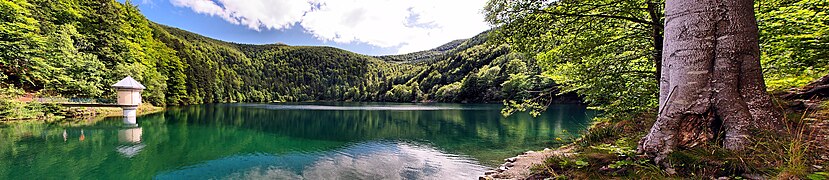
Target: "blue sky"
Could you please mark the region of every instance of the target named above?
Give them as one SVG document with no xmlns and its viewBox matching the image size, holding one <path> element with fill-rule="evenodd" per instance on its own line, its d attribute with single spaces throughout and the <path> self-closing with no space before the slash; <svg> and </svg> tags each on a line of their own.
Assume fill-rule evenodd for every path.
<svg viewBox="0 0 829 180">
<path fill-rule="evenodd" d="M 433 48 L 452 40 L 471 37 L 489 28 L 480 12 L 486 0 L 413 0 L 409 1 L 397 0 L 134 0 L 130 2 L 139 7 L 144 15 L 151 21 L 197 33 L 209 37 L 226 41 L 251 44 L 264 44 L 281 43 L 292 45 L 332 46 L 363 54 L 372 55 L 400 54 Z"/>
</svg>

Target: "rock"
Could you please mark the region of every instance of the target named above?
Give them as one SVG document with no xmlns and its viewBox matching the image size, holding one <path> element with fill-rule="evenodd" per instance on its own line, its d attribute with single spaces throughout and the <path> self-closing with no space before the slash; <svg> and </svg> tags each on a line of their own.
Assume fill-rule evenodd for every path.
<svg viewBox="0 0 829 180">
<path fill-rule="evenodd" d="M 484 175 L 488 176 L 499 172 L 495 171 L 496 170 L 490 170 L 485 172 L 484 171 Z"/>
<path fill-rule="evenodd" d="M 504 166 L 508 167 L 512 167 L 515 165 L 512 163 L 505 163 Z"/>
<path fill-rule="evenodd" d="M 515 162 L 517 159 L 517 157 L 510 157 L 512 158 L 508 158 L 503 161 L 507 162 Z"/>
<path fill-rule="evenodd" d="M 534 151 L 528 151 L 524 152 L 524 154 L 527 154 L 534 153 Z"/>
<path fill-rule="evenodd" d="M 499 166 L 499 171 L 502 172 L 508 170 L 509 168 L 505 166 L 501 166 L 500 168 Z"/>
</svg>

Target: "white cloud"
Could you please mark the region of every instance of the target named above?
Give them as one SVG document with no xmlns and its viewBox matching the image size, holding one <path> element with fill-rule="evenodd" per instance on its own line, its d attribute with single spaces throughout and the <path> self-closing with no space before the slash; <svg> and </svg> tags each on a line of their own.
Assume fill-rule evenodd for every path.
<svg viewBox="0 0 829 180">
<path fill-rule="evenodd" d="M 286 29 L 297 23 L 309 33 L 321 40 L 343 43 L 361 42 L 380 47 L 399 47 L 399 53 L 404 53 L 433 48 L 449 41 L 462 38 L 468 38 L 489 28 L 480 12 L 486 0 L 454 0 L 450 1 L 440 0 L 215 0 L 171 0 L 172 4 L 179 7 L 187 7 L 198 13 L 220 17 L 234 24 L 243 25 L 255 30 L 268 29 Z"/>
<path fill-rule="evenodd" d="M 257 30 L 261 30 L 262 27 L 270 29 L 282 29 L 290 27 L 293 24 L 300 21 L 305 12 L 310 11 L 312 7 L 309 1 L 301 0 L 220 0 L 216 2 L 210 0 L 170 0 L 174 6 L 183 7 L 187 7 L 197 13 L 220 17 L 231 23 L 239 25 L 244 25 L 251 29 Z"/>
</svg>

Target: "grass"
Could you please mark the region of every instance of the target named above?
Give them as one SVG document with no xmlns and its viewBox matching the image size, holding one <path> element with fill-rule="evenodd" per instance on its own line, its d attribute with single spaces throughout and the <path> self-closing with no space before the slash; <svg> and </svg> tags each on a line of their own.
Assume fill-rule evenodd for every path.
<svg viewBox="0 0 829 180">
<path fill-rule="evenodd" d="M 793 123 L 796 125 L 787 127 L 787 131 L 793 135 L 786 148 L 786 163 L 782 170 L 782 172 L 779 177 L 801 177 L 806 175 L 808 170 L 805 157 L 811 144 L 808 138 L 813 137 L 814 130 L 808 130 L 806 122 L 806 116 L 807 112 L 804 112 L 800 119 Z"/>
<path fill-rule="evenodd" d="M 573 143 L 576 147 L 569 156 L 553 157 L 533 169 L 533 179 L 553 178 L 576 179 L 679 179 L 691 177 L 704 179 L 726 177 L 733 179 L 759 178 L 772 179 L 829 179 L 829 174 L 812 168 L 812 165 L 822 165 L 827 168 L 827 162 L 815 161 L 823 153 L 815 149 L 822 145 L 815 144 L 816 130 L 809 125 L 817 120 L 826 120 L 829 115 L 829 101 L 823 103 L 824 108 L 818 110 L 796 111 L 788 111 L 785 132 L 768 132 L 759 130 L 752 140 L 753 145 L 740 152 L 725 150 L 715 143 L 703 145 L 689 149 L 678 149 L 668 156 L 668 162 L 673 165 L 676 174 L 669 174 L 647 158 L 638 156 L 635 151 L 639 140 L 643 137 L 656 118 L 653 112 L 643 114 L 624 120 L 597 122 L 579 139 Z"/>
<path fill-rule="evenodd" d="M 827 74 L 829 74 L 829 69 L 818 69 L 808 68 L 800 72 L 781 73 L 772 75 L 767 75 L 765 79 L 768 90 L 774 93 L 784 93 L 793 88 L 803 87 L 811 82 L 816 79 L 818 79 Z"/>
<path fill-rule="evenodd" d="M 43 120 L 58 119 L 62 118 L 64 114 L 62 113 L 65 108 L 58 106 L 50 104 L 45 104 L 33 102 L 31 103 L 20 102 L 15 100 L 0 98 L 0 121 L 9 121 L 32 120 Z"/>
<path fill-rule="evenodd" d="M 96 119 L 110 117 L 116 117 L 123 116 L 123 112 L 121 108 L 113 107 L 73 107 L 66 110 L 69 117 L 77 119 Z M 165 109 L 162 107 L 157 107 L 152 105 L 148 103 L 143 103 L 138 108 L 138 115 L 142 115 L 156 113 Z"/>
</svg>

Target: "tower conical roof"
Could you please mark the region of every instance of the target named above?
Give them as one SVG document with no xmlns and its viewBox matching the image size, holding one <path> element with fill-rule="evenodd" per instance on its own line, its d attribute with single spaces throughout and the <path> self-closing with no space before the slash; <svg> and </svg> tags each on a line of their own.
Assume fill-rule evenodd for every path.
<svg viewBox="0 0 829 180">
<path fill-rule="evenodd" d="M 134 79 L 130 76 L 127 76 L 127 77 L 112 85 L 112 87 L 126 89 L 136 89 L 140 90 L 147 89 L 143 85 Z"/>
</svg>

